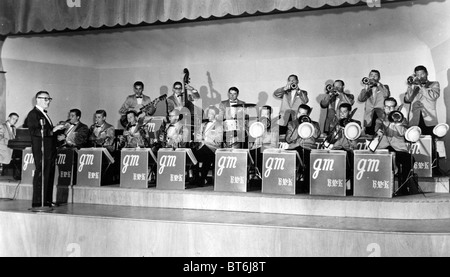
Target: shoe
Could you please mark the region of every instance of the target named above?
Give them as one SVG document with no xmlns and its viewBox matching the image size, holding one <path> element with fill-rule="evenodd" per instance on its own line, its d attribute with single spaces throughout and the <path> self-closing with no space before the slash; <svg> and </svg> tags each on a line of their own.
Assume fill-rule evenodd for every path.
<svg viewBox="0 0 450 277">
<path fill-rule="evenodd" d="M 59 207 L 59 204 L 52 202 L 47 202 L 45 206 L 50 207 Z"/>
</svg>

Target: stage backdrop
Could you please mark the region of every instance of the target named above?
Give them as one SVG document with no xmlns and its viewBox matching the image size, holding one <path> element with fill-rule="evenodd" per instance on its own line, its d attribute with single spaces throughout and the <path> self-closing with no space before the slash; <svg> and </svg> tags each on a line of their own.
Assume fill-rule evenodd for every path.
<svg viewBox="0 0 450 277">
<path fill-rule="evenodd" d="M 273 90 L 285 85 L 288 75 L 293 73 L 299 75 L 301 88 L 309 92 L 310 104 L 313 108 L 312 118 L 323 124 L 325 112 L 318 104 L 324 95 L 325 83 L 339 78 L 345 81 L 347 90 L 357 97 L 362 87 L 361 80 L 373 68 L 381 71 L 382 82 L 389 85 L 393 96 L 402 101 L 406 87 L 406 78 L 412 74 L 415 65 L 424 64 L 429 69 L 429 79 L 440 81 L 442 94 L 438 101 L 438 122 L 449 122 L 446 109 L 450 104 L 448 96 L 450 33 L 449 3 L 444 1 L 423 1 L 414 3 L 404 2 L 386 4 L 379 8 L 363 6 L 232 19 L 159 25 L 108 30 L 89 31 L 43 35 L 11 36 L 5 40 L 1 54 L 6 81 L 6 114 L 16 110 L 21 116 L 21 122 L 32 107 L 34 94 L 39 90 L 48 90 L 54 99 L 49 112 L 54 121 L 66 119 L 69 108 L 79 108 L 83 111 L 82 121 L 91 125 L 94 110 L 105 109 L 108 113 L 108 121 L 118 126 L 118 110 L 127 95 L 132 94 L 132 84 L 138 79 L 145 83 L 145 93 L 153 98 L 161 94 L 170 93 L 173 81 L 182 80 L 184 67 L 190 70 L 191 84 L 199 90 L 202 96 L 201 106 L 205 107 L 225 99 L 229 87 L 238 86 L 241 100 L 260 105 L 272 105 L 277 113 L 280 102 L 272 96 Z M 353 106 L 358 108 L 355 118 L 362 121 L 364 105 L 358 102 Z M 164 114 L 164 107 L 160 104 L 157 114 Z"/>
</svg>

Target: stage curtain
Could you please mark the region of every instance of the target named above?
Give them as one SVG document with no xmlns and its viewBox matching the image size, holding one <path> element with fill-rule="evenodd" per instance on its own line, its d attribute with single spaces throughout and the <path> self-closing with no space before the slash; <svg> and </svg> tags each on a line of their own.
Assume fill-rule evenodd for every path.
<svg viewBox="0 0 450 277">
<path fill-rule="evenodd" d="M 325 8 L 354 5 L 366 5 L 374 7 L 381 5 L 386 2 L 405 1 L 404 0 L 267 0 L 0 0 L 0 35 L 22 34 L 97 28 L 173 22 L 185 20 L 193 20 L 228 17 L 290 11 Z"/>
<path fill-rule="evenodd" d="M 2 123 L 6 118 L 6 83 L 5 76 L 6 72 L 4 72 L 1 56 L 2 50 L 3 45 L 6 37 L 2 36 L 0 36 L 0 119 Z"/>
</svg>

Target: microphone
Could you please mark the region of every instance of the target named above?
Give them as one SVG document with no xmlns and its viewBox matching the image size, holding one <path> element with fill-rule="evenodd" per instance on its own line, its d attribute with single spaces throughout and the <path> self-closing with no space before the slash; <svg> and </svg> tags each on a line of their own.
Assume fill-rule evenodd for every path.
<svg viewBox="0 0 450 277">
<path fill-rule="evenodd" d="M 41 118 L 40 120 L 40 124 L 43 128 L 45 125 L 45 119 Z"/>
</svg>

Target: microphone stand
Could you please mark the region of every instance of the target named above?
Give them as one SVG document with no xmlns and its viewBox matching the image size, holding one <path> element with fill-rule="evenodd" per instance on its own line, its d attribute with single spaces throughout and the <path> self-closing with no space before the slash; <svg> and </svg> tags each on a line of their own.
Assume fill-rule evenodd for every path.
<svg viewBox="0 0 450 277">
<path fill-rule="evenodd" d="M 53 210 L 53 208 L 44 206 L 44 164 L 45 166 L 44 157 L 44 132 L 45 120 L 41 118 L 40 122 L 41 126 L 41 207 L 35 207 L 31 209 L 31 211 L 36 212 L 48 212 Z"/>
</svg>

